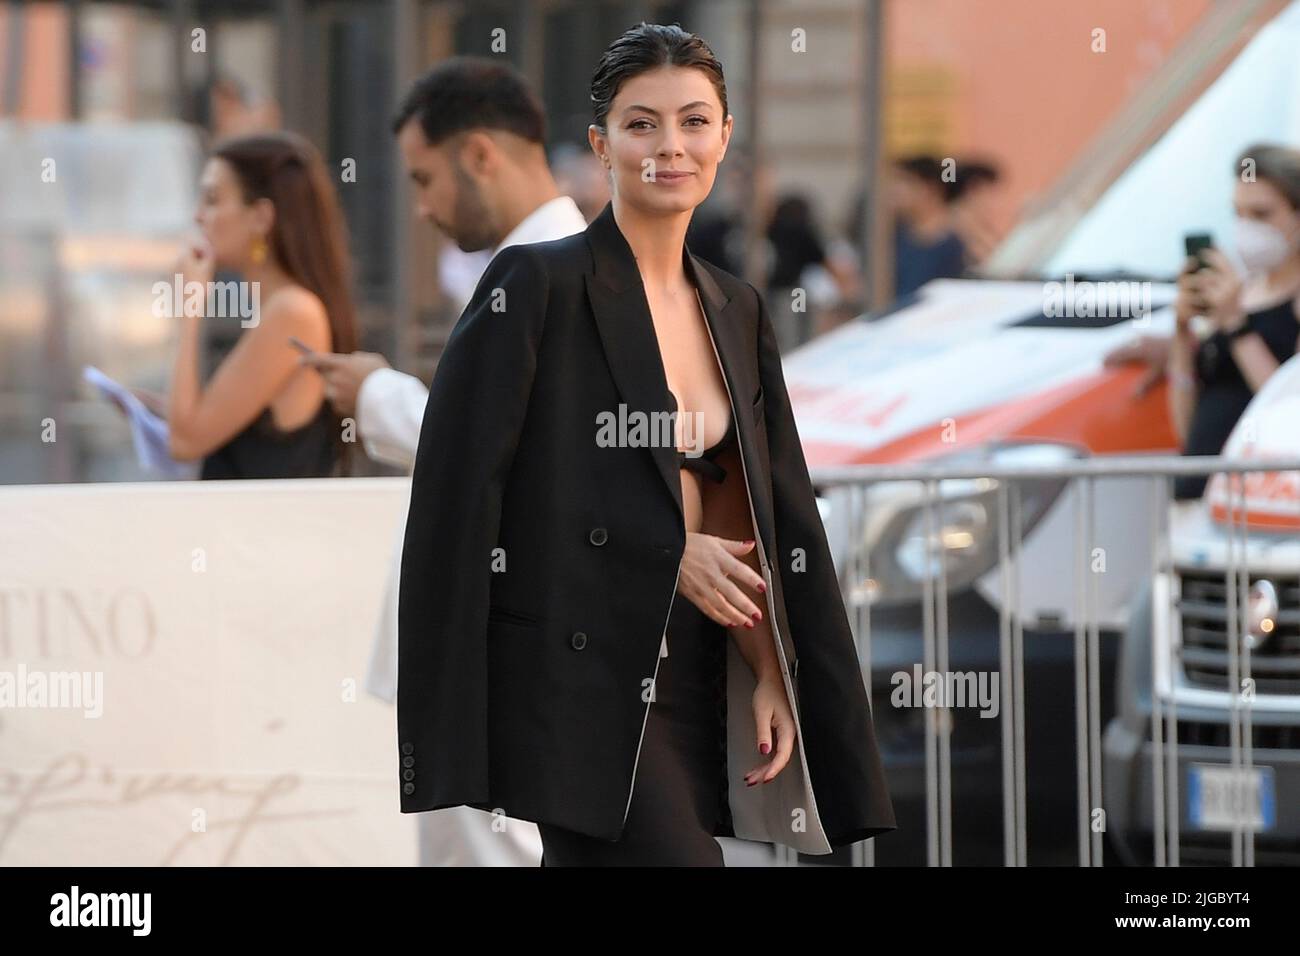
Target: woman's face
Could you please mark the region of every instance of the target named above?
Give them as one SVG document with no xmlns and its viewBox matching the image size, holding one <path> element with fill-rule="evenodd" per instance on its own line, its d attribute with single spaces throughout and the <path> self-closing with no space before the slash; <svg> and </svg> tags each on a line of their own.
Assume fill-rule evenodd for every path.
<svg viewBox="0 0 1300 956">
<path fill-rule="evenodd" d="M 603 134 L 593 125 L 588 129 L 592 148 L 611 170 L 611 194 L 624 203 L 653 214 L 691 211 L 708 196 L 727 147 L 733 123 L 732 116 L 723 116 L 721 102 L 707 74 L 698 68 L 660 67 L 639 74 L 624 82 L 616 94 L 606 119 L 607 132 Z"/>
<path fill-rule="evenodd" d="M 1293 250 L 1300 242 L 1300 213 L 1290 205 L 1284 194 L 1268 181 L 1260 179 L 1253 182 L 1237 181 L 1234 192 L 1234 211 L 1238 217 L 1256 221 L 1273 227 L 1290 240 Z"/>
<path fill-rule="evenodd" d="M 199 200 L 194 219 L 213 249 L 216 267 L 241 271 L 249 263 L 251 250 L 258 238 L 266 239 L 269 235 L 271 220 L 271 203 L 265 199 L 245 204 L 237 177 L 232 167 L 224 159 L 213 157 L 205 165 L 199 184 Z"/>
</svg>

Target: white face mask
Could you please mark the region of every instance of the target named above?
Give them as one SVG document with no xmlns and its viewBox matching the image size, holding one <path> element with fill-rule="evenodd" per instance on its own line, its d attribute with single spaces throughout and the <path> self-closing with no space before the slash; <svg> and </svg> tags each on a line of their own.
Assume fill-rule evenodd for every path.
<svg viewBox="0 0 1300 956">
<path fill-rule="evenodd" d="M 1283 262 L 1293 250 L 1292 244 L 1284 234 L 1274 226 L 1251 219 L 1237 217 L 1234 226 L 1235 251 L 1247 273 L 1254 274 L 1267 272 Z"/>
</svg>

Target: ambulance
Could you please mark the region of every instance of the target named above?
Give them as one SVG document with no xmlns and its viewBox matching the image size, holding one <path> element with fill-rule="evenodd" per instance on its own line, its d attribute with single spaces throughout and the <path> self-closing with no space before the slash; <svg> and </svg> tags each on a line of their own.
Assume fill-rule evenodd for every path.
<svg viewBox="0 0 1300 956">
<path fill-rule="evenodd" d="M 1171 508 L 1168 542 L 1161 569 L 1142 592 L 1121 648 L 1119 675 L 1119 714 L 1107 727 L 1103 749 L 1108 834 L 1125 863 L 1149 862 L 1154 856 L 1155 806 L 1170 783 L 1176 796 L 1180 862 L 1230 863 L 1234 828 L 1254 839 L 1255 863 L 1300 864 L 1300 472 L 1260 470 L 1231 476 L 1215 474 L 1201 499 L 1175 503 Z M 1255 395 L 1224 447 L 1223 456 L 1249 462 L 1300 461 L 1300 358 L 1285 362 Z M 1153 688 L 1160 705 L 1162 793 L 1154 786 Z M 1177 741 L 1176 780 L 1169 780 L 1170 716 Z M 1232 763 L 1234 709 L 1238 749 L 1236 768 Z M 1174 826 L 1172 815 L 1166 812 L 1165 827 Z"/>
</svg>

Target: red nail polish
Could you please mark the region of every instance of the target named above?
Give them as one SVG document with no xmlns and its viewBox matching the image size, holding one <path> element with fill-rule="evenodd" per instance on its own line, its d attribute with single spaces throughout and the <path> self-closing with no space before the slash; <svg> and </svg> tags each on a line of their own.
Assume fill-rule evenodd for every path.
<svg viewBox="0 0 1300 956">
<path fill-rule="evenodd" d="M 762 593 L 766 593 L 766 586 L 764 582 L 760 582 L 758 586 L 758 590 Z"/>
<path fill-rule="evenodd" d="M 748 620 L 745 622 L 745 626 L 750 629 L 752 629 L 756 626 L 753 620 Z"/>
<path fill-rule="evenodd" d="M 761 754 L 767 754 L 770 749 L 770 745 L 765 742 L 760 745 L 759 749 Z"/>
</svg>

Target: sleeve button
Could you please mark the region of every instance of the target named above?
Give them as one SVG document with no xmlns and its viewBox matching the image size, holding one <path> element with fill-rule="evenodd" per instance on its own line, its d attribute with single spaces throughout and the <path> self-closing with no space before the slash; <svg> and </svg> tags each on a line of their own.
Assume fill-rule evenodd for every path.
<svg viewBox="0 0 1300 956">
<path fill-rule="evenodd" d="M 587 643 L 587 636 L 584 632 L 578 631 L 573 634 L 570 642 L 573 649 L 580 651 L 586 647 Z"/>
<path fill-rule="evenodd" d="M 406 783 L 403 787 L 403 793 L 407 795 L 414 793 L 415 789 L 415 785 L 412 783 Z"/>
<path fill-rule="evenodd" d="M 602 546 L 608 541 L 608 533 L 606 528 L 600 527 L 592 528 L 589 534 L 589 542 L 595 546 Z"/>
</svg>

